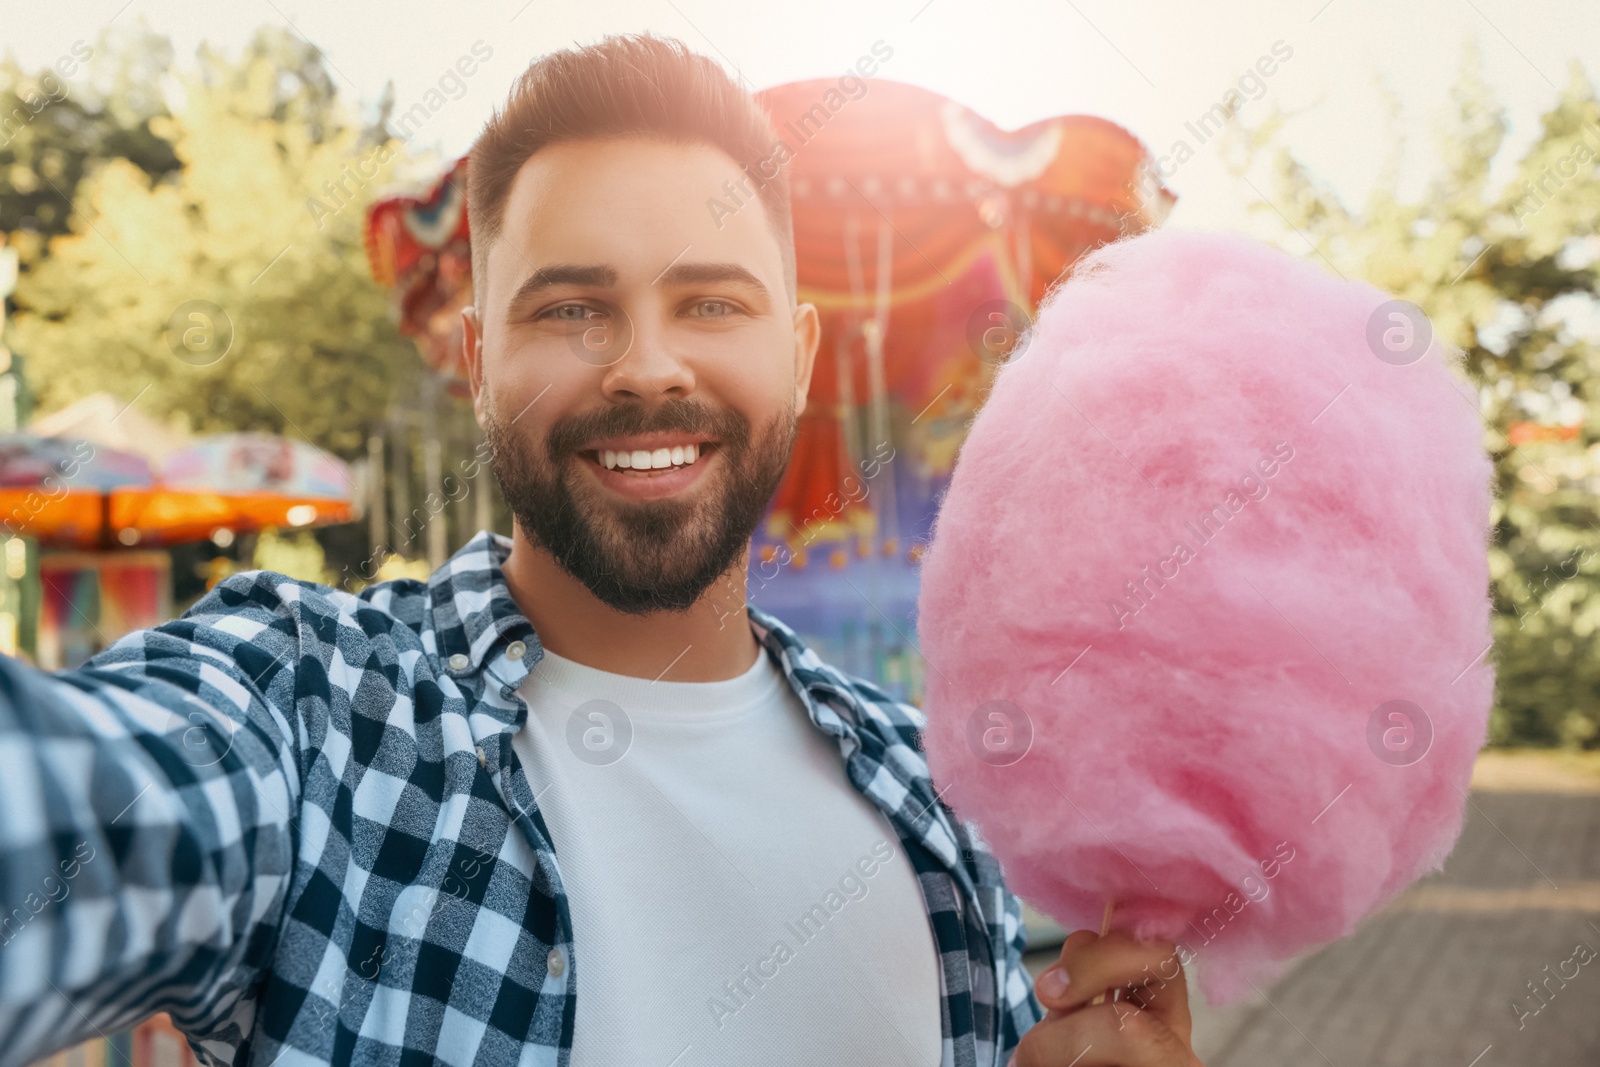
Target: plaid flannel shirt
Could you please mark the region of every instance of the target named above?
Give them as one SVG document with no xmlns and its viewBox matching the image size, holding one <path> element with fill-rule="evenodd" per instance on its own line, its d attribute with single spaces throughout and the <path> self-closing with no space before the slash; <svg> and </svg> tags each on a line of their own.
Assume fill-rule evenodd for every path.
<svg viewBox="0 0 1600 1067">
<path fill-rule="evenodd" d="M 516 689 L 543 654 L 534 630 L 511 597 L 500 570 L 511 540 L 483 530 L 426 581 L 385 581 L 354 594 L 257 570 L 223 580 L 180 619 L 126 635 L 78 669 L 46 674 L 0 656 L 0 1067 L 10 1067 L 165 1010 L 205 1063 L 289 1067 L 317 1064 L 567 1065 L 583 962 L 550 835 L 511 743 L 527 711 Z M 936 797 L 919 747 L 922 712 L 824 664 L 786 626 L 752 606 L 751 627 L 822 731 L 836 740 L 848 779 L 887 816 L 918 876 L 940 962 L 943 1066 L 1004 1064 L 1023 1033 L 1043 1016 L 1020 958 L 1025 941 L 1019 906 L 982 841 Z"/>
</svg>

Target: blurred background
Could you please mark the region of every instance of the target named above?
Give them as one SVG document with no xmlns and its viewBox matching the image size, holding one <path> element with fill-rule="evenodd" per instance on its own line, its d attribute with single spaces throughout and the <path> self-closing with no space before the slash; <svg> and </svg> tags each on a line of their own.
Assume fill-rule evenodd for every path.
<svg viewBox="0 0 1600 1067">
<path fill-rule="evenodd" d="M 108 0 L 7 11 L 0 58 L 0 649 L 50 668 L 75 666 L 126 631 L 174 617 L 228 573 L 257 566 L 351 590 L 395 576 L 424 577 L 480 528 L 510 532 L 459 377 L 454 318 L 471 293 L 463 154 L 518 72 L 541 53 L 615 32 L 654 30 L 717 58 L 762 99 L 791 149 L 801 296 L 823 310 L 824 345 L 794 461 L 753 547 L 750 599 L 797 626 L 830 660 L 915 702 L 923 686 L 915 617 L 917 563 L 966 427 L 1047 287 L 1097 244 L 1154 226 L 1239 229 L 1415 302 L 1465 358 L 1499 476 L 1491 565 L 1498 692 L 1462 842 L 1446 867 L 1353 937 L 1302 961 L 1254 1002 L 1198 1015 L 1197 1048 L 1211 1065 L 1600 1063 L 1600 976 L 1549 980 L 1584 945 L 1600 948 L 1600 415 L 1592 403 L 1600 351 L 1600 100 L 1600 7 L 1577 0 L 1475 0 L 1408 6 L 1352 0 L 1164 6 L 1091 0 L 895 0 L 871 6 L 834 0 L 776 7 L 711 0 L 343 4 Z M 64 1062 L 185 1063 L 183 1041 L 158 1021 L 61 1056 Z M 1060 929 L 1032 915 L 1037 970 L 1054 957 Z"/>
</svg>

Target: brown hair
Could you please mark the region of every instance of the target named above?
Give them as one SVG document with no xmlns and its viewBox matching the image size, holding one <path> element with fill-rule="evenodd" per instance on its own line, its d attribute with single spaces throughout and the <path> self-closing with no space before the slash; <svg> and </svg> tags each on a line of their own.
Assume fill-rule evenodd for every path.
<svg viewBox="0 0 1600 1067">
<path fill-rule="evenodd" d="M 768 115 L 751 95 L 738 86 L 714 60 L 691 51 L 678 40 L 646 34 L 610 35 L 596 44 L 553 52 L 535 61 L 514 83 L 505 106 L 495 112 L 471 148 L 467 185 L 470 231 L 493 236 L 501 230 L 505 205 L 514 178 L 527 159 L 546 145 L 566 141 L 638 136 L 685 144 L 707 144 L 722 150 L 743 169 L 760 199 L 778 239 L 791 301 L 797 288 L 788 174 L 780 165 L 769 175 L 766 165 L 779 141 Z M 487 240 L 472 241 L 473 277 L 486 280 Z M 723 199 L 723 190 L 708 190 L 708 206 Z"/>
</svg>

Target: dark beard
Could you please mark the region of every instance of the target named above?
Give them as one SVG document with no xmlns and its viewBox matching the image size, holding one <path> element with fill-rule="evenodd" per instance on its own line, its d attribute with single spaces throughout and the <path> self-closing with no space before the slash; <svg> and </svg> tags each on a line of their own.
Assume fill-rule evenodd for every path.
<svg viewBox="0 0 1600 1067">
<path fill-rule="evenodd" d="M 613 610 L 636 615 L 687 610 L 743 553 L 787 466 L 796 436 L 797 419 L 792 408 L 777 417 L 754 439 L 747 419 L 731 409 L 715 409 L 690 399 L 672 399 L 652 410 L 637 406 L 615 407 L 562 420 L 552 427 L 542 449 L 516 437 L 512 425 L 501 425 L 492 409 L 485 414 L 484 430 L 493 455 L 492 470 L 511 511 L 530 542 L 546 548 L 564 569 Z M 609 500 L 569 462 L 587 440 L 652 432 L 681 431 L 715 438 L 723 469 L 714 476 L 718 482 L 698 492 L 699 502 L 672 499 L 637 502 Z"/>
</svg>

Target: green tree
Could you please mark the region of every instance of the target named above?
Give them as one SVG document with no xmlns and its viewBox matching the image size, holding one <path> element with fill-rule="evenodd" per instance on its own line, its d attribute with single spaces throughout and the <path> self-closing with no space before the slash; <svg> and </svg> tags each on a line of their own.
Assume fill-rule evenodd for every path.
<svg viewBox="0 0 1600 1067">
<path fill-rule="evenodd" d="M 88 168 L 106 159 L 123 158 L 154 180 L 171 173 L 180 166 L 171 144 L 152 133 L 150 121 L 168 111 L 157 88 L 161 74 L 172 66 L 172 48 L 166 39 L 138 29 L 127 34 L 103 35 L 96 42 L 75 41 L 45 69 L 26 71 L 9 57 L 0 61 L 0 184 L 7 192 L 0 200 L 0 231 L 17 234 L 25 272 L 42 252 L 47 238 L 68 232 L 74 191 Z"/>
<path fill-rule="evenodd" d="M 1404 146 L 1396 134 L 1389 169 L 1361 211 L 1350 208 L 1319 182 L 1284 142 L 1284 116 L 1276 115 L 1238 138 L 1233 165 L 1238 174 L 1265 158 L 1273 173 L 1272 204 L 1253 205 L 1276 219 L 1281 215 L 1329 264 L 1423 307 L 1439 336 L 1463 351 L 1486 426 L 1486 446 L 1495 461 L 1497 498 L 1490 558 L 1498 683 L 1490 741 L 1600 747 L 1600 418 L 1594 402 L 1600 383 L 1600 306 L 1596 302 L 1600 271 L 1600 102 L 1579 65 L 1542 121 L 1540 138 L 1515 162 L 1515 176 L 1503 185 L 1492 180 L 1507 129 L 1506 116 L 1483 81 L 1479 56 L 1469 49 L 1441 143 L 1443 165 L 1420 196 L 1407 200 L 1398 191 L 1397 173 Z"/>
<path fill-rule="evenodd" d="M 115 152 L 88 159 L 75 190 L 69 231 L 54 237 L 18 285 L 13 339 L 30 356 L 43 411 L 96 391 L 110 390 L 200 432 L 257 429 L 306 439 L 337 455 L 354 459 L 395 398 L 415 394 L 422 368 L 413 344 L 397 333 L 386 293 L 370 278 L 361 241 L 365 210 L 403 162 L 400 143 L 352 114 L 315 51 L 280 29 L 262 29 L 239 61 L 202 49 L 195 67 L 166 75 L 167 113 L 149 113 L 143 127 L 171 153 L 178 166 L 165 172 Z"/>
</svg>

